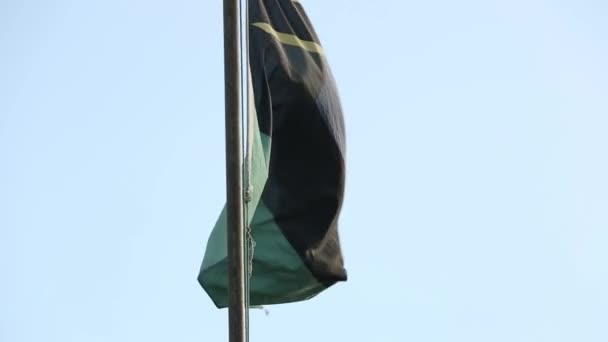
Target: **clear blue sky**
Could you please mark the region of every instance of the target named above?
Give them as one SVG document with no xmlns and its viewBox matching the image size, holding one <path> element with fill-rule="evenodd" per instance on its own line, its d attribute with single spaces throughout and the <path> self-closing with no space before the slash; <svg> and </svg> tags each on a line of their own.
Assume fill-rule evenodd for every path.
<svg viewBox="0 0 608 342">
<path fill-rule="evenodd" d="M 341 236 L 350 279 L 306 303 L 270 307 L 268 316 L 258 309 L 251 313 L 251 341 L 271 341 L 588 342 L 608 342 L 608 3 L 600 0 L 409 1 L 303 0 L 323 42 L 339 86 L 346 115 L 349 172 L 345 205 L 341 220 Z M 0 4 L 0 342 L 227 341 L 227 312 L 215 309 L 196 281 L 207 237 L 224 202 L 223 89 L 221 1 L 70 1 L 2 0 Z"/>
</svg>

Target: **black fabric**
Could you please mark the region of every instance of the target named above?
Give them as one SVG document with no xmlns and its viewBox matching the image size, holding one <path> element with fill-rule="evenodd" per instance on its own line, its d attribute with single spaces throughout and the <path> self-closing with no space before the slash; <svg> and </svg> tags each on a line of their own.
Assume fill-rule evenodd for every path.
<svg viewBox="0 0 608 342">
<path fill-rule="evenodd" d="M 278 32 L 297 36 L 301 40 L 319 43 L 318 38 L 301 5 L 288 0 L 251 0 L 249 6 L 249 56 L 256 109 L 261 132 L 271 137 L 272 144 L 270 156 L 269 176 L 262 195 L 262 200 L 272 213 L 281 231 L 303 260 L 317 280 L 327 285 L 347 279 L 338 234 L 338 219 L 344 195 L 345 175 L 345 149 L 344 126 L 341 106 L 333 77 L 323 54 L 309 51 L 301 47 L 281 43 L 273 36 L 253 24 L 258 23 L 268 23 Z"/>
</svg>

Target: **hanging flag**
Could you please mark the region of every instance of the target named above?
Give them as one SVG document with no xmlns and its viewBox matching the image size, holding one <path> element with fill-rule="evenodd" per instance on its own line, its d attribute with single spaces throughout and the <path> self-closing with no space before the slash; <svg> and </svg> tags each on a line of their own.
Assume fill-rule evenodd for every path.
<svg viewBox="0 0 608 342">
<path fill-rule="evenodd" d="M 309 299 L 339 281 L 346 281 L 346 277 L 338 234 L 338 220 L 343 200 L 345 181 L 345 138 L 342 111 L 335 83 L 317 35 L 301 4 L 294 0 L 249 0 L 249 114 L 250 124 L 245 173 L 246 228 L 252 240 L 247 261 L 250 265 L 249 295 L 250 305 L 281 304 Z M 198 280 L 218 308 L 227 307 L 228 295 L 226 212 L 224 208 L 210 236 Z"/>
</svg>

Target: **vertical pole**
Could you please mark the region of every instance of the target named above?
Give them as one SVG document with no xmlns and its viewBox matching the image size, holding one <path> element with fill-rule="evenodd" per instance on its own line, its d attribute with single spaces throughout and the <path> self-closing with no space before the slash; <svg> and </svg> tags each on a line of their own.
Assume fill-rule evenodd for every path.
<svg viewBox="0 0 608 342">
<path fill-rule="evenodd" d="M 247 342 L 245 295 L 244 249 L 243 204 L 243 180 L 242 167 L 243 155 L 241 141 L 241 86 L 240 63 L 240 37 L 239 0 L 223 0 L 224 39 L 225 97 L 226 158 L 227 206 L 227 230 L 229 281 L 228 287 L 229 307 L 229 342 Z"/>
</svg>

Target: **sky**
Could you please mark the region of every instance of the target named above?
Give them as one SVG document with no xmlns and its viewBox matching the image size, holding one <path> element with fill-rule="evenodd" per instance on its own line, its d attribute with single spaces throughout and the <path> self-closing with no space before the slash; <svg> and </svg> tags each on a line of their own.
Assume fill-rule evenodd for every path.
<svg viewBox="0 0 608 342">
<path fill-rule="evenodd" d="M 328 1 L 302 0 L 323 44 L 341 94 L 347 132 L 347 188 L 340 223 L 340 236 L 349 278 L 309 301 L 250 311 L 251 341 L 582 342 L 608 341 L 608 25 L 608 2 L 597 0 Z M 141 1 L 0 0 L 0 342 L 227 341 L 227 311 L 217 310 L 196 281 L 209 233 L 225 200 L 224 184 L 223 48 L 221 1 Z"/>
</svg>

